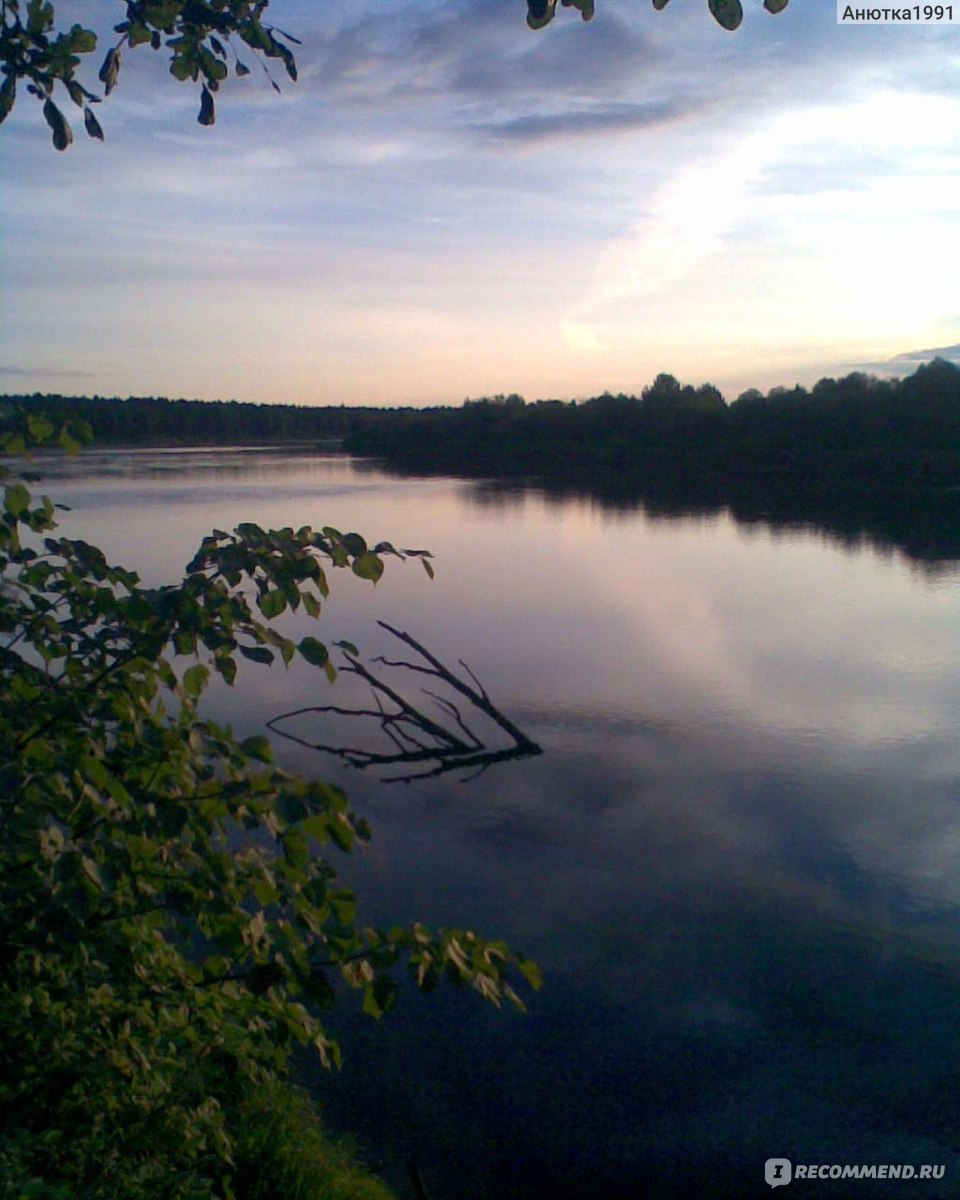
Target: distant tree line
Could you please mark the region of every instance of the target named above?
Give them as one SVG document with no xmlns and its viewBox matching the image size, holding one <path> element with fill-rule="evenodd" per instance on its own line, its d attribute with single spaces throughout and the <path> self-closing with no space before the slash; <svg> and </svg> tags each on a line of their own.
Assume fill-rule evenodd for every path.
<svg viewBox="0 0 960 1200">
<path fill-rule="evenodd" d="M 608 476 L 674 483 L 685 488 L 793 479 L 807 487 L 951 488 L 960 485 L 960 367 L 937 358 L 905 379 L 881 380 L 857 371 L 840 379 L 822 378 L 815 386 L 745 391 L 730 405 L 711 383 L 693 387 L 664 372 L 638 396 L 607 393 L 585 401 L 539 400 L 529 404 L 517 393 L 464 401 L 460 407 L 385 408 L 189 401 L 149 397 L 118 399 L 34 394 L 7 398 L 60 424 L 70 420 L 87 421 L 98 445 L 336 442 L 354 454 L 380 457 L 401 467 L 498 476 L 532 472 L 554 481 Z"/>
<path fill-rule="evenodd" d="M 96 445 L 205 444 L 340 440 L 362 428 L 366 422 L 382 414 L 382 410 L 337 406 L 317 407 L 282 404 L 260 404 L 231 401 L 198 401 L 153 397 L 107 398 L 99 396 L 75 397 L 37 393 L 3 397 L 11 407 L 44 415 L 58 425 L 72 419 L 89 423 Z"/>
<path fill-rule="evenodd" d="M 581 403 L 547 400 L 530 403 L 515 395 L 467 401 L 459 408 L 394 410 L 350 432 L 344 445 L 353 453 L 380 456 L 399 465 L 493 475 L 532 472 L 554 478 L 576 478 L 609 471 L 655 480 L 678 479 L 733 483 L 770 477 L 793 478 L 809 486 L 953 487 L 960 485 L 960 368 L 937 358 L 903 380 L 880 380 L 862 373 L 822 379 L 810 390 L 800 387 L 745 391 L 730 405 L 713 385 L 683 386 L 672 375 L 662 374 L 639 396 L 607 393 Z"/>
</svg>

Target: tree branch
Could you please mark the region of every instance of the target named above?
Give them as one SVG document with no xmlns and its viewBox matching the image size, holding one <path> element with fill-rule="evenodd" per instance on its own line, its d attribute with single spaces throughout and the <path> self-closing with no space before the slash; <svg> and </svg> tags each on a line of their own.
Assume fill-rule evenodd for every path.
<svg viewBox="0 0 960 1200">
<path fill-rule="evenodd" d="M 383 782 L 410 782 L 464 769 L 481 772 L 494 763 L 539 754 L 543 751 L 494 705 L 486 690 L 466 663 L 459 661 L 471 682 L 457 676 L 411 635 L 380 620 L 381 627 L 416 652 L 424 661 L 393 660 L 380 655 L 372 661 L 386 668 L 426 676 L 459 694 L 510 738 L 510 746 L 498 748 L 485 745 L 468 724 L 460 708 L 452 699 L 426 687 L 422 689 L 447 721 L 429 715 L 368 668 L 351 651 L 345 651 L 346 665 L 342 670 L 360 677 L 371 689 L 376 708 L 346 708 L 339 705 L 306 706 L 272 717 L 266 724 L 271 731 L 299 745 L 333 755 L 359 769 L 417 765 L 425 768 L 387 777 Z M 308 714 L 357 717 L 376 722 L 393 747 L 387 751 L 311 739 L 282 727 L 283 723 Z"/>
</svg>

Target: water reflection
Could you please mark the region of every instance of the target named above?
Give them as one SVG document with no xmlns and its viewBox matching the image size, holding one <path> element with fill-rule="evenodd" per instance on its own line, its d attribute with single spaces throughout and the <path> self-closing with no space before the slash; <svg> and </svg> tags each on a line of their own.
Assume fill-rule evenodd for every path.
<svg viewBox="0 0 960 1200">
<path fill-rule="evenodd" d="M 642 513 L 651 520 L 708 520 L 727 513 L 746 529 L 757 526 L 788 536 L 819 535 L 852 552 L 868 546 L 880 552 L 900 552 L 931 576 L 955 571 L 960 557 L 960 488 L 940 488 L 923 491 L 868 489 L 839 479 L 832 490 L 805 488 L 802 480 L 771 477 L 761 485 L 746 483 L 736 486 L 688 476 L 661 478 L 613 472 L 590 474 L 581 472 L 572 476 L 565 472 L 547 476 L 479 480 L 469 494 L 470 501 L 490 510 L 508 511 L 521 506 L 530 495 L 542 495 L 547 503 L 562 505 L 566 500 L 599 507 L 606 515 Z M 357 469 L 404 474 L 398 469 L 360 460 Z"/>
<path fill-rule="evenodd" d="M 502 935 L 543 964 L 547 985 L 525 1017 L 489 1012 L 467 995 L 412 999 L 381 1026 L 343 1013 L 335 1022 L 349 1052 L 343 1075 L 316 1081 L 331 1121 L 363 1134 L 402 1195 L 410 1195 L 406 1161 L 415 1154 L 431 1199 L 768 1196 L 762 1162 L 775 1154 L 806 1162 L 946 1163 L 949 1189 L 957 1188 L 960 961 L 960 672 L 955 668 L 960 619 L 956 535 L 902 514 L 833 516 L 825 534 L 787 511 L 639 496 L 613 483 L 598 495 L 556 486 L 403 478 L 340 458 L 178 451 L 176 457 L 111 454 L 60 466 L 50 491 L 76 505 L 65 531 L 104 543 L 111 556 L 158 580 L 175 578 L 206 530 L 252 519 L 266 525 L 330 524 L 434 551 L 438 578 L 392 563 L 376 589 L 338 572 L 323 630 L 374 655 L 390 649 L 375 619 L 412 631 L 447 662 L 464 658 L 544 754 L 462 785 L 444 778 L 386 790 L 364 774 L 324 763 L 375 828 L 371 851 L 348 867 L 371 922 L 447 921 Z M 285 673 L 241 665 L 238 689 L 213 692 L 217 712 L 246 734 L 285 708 L 326 702 L 332 692 L 301 663 Z M 317 756 L 288 744 L 281 750 L 289 766 L 316 772 Z M 313 629 L 300 613 L 283 618 L 292 637 Z M 807 1196 L 844 1194 L 828 1181 L 806 1185 Z M 857 1196 L 888 1195 L 885 1184 L 858 1183 Z M 944 1195 L 917 1182 L 910 1194 Z"/>
<path fill-rule="evenodd" d="M 411 893 L 434 920 L 451 912 L 509 935 L 547 966 L 547 987 L 526 1018 L 500 1020 L 449 997 L 404 1009 L 400 1039 L 352 1025 L 353 1055 L 342 1078 L 320 1086 L 343 1120 L 378 1141 L 382 1128 L 394 1130 L 394 1148 L 417 1149 L 440 1196 L 761 1195 L 756 1166 L 775 1151 L 802 1161 L 954 1161 L 956 1098 L 949 1089 L 960 1067 L 954 1029 L 960 974 L 960 943 L 954 882 L 915 871 L 932 841 L 956 842 L 959 821 L 930 787 L 908 818 L 902 811 L 905 779 L 889 779 L 880 804 L 866 779 L 858 786 L 843 769 L 784 767 L 789 747 L 719 747 L 718 730 L 643 728 L 601 732 L 590 753 L 555 738 L 542 762 L 523 767 L 523 780 L 498 780 L 498 790 L 413 794 L 403 813 L 390 812 L 371 795 L 379 841 L 359 877 L 377 914 L 396 917 L 398 896 Z M 373 1121 L 365 1114 L 371 1086 L 377 1091 Z"/>
</svg>

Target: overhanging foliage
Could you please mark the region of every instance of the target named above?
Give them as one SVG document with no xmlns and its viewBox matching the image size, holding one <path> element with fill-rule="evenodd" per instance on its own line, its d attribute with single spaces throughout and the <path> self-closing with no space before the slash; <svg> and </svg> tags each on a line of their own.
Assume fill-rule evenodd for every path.
<svg viewBox="0 0 960 1200">
<path fill-rule="evenodd" d="M 104 134 L 92 107 L 110 94 L 119 83 L 125 53 L 142 46 L 169 53 L 169 71 L 176 80 L 200 85 L 199 124 L 212 125 L 216 120 L 215 95 L 231 73 L 241 77 L 252 73 L 246 59 L 258 60 L 274 90 L 281 90 L 267 63 L 277 59 L 291 80 L 297 81 L 298 69 L 292 45 L 300 45 L 299 39 L 267 21 L 268 0 L 119 0 L 125 17 L 113 27 L 119 39 L 107 49 L 98 76 L 104 95 L 81 83 L 76 74 L 85 57 L 98 49 L 97 33 L 75 22 L 68 29 L 61 15 L 72 6 L 65 0 L 56 9 L 52 0 L 0 0 L 0 124 L 16 102 L 18 80 L 38 102 L 57 150 L 66 150 L 73 142 L 72 127 L 58 104 L 58 85 L 81 111 L 87 135 L 102 141 Z M 736 30 L 744 17 L 740 0 L 707 0 L 709 12 L 724 29 Z M 527 0 L 527 23 L 533 30 L 545 27 L 556 15 L 557 0 Z M 586 22 L 594 16 L 594 0 L 560 0 L 563 7 L 575 7 Z M 784 11 L 789 0 L 763 0 L 763 7 L 772 14 Z M 653 8 L 659 11 L 666 7 L 667 0 L 653 0 Z"/>
<path fill-rule="evenodd" d="M 288 607 L 319 618 L 329 591 L 328 572 L 345 569 L 376 583 L 387 555 L 427 558 L 329 528 L 268 531 L 251 524 L 207 537 L 180 583 L 152 589 L 84 541 L 55 536 L 55 506 L 47 496 L 35 502 L 24 478 L 5 465 L 0 534 L 0 743 L 6 751 L 0 773 L 0 1170 L 15 1195 L 78 1197 L 230 1197 L 231 1139 L 220 1098 L 238 1076 L 255 1084 L 282 1074 L 293 1046 L 313 1046 L 327 1066 L 341 1058 L 321 1019 L 345 988 L 360 993 L 363 1010 L 378 1018 L 397 1002 L 399 967 L 425 992 L 445 978 L 496 1003 L 523 1004 L 507 977 L 512 970 L 537 987 L 538 969 L 500 943 L 457 928 L 430 932 L 419 924 L 383 930 L 360 925 L 355 895 L 340 884 L 324 849 L 349 853 L 371 836 L 337 787 L 279 769 L 267 737 L 237 738 L 230 728 L 202 715 L 201 698 L 214 671 L 232 685 L 240 658 L 259 667 L 301 659 L 333 678 L 327 643 L 308 635 L 295 644 L 271 624 Z M 0 447 L 9 454 L 52 441 L 55 427 L 44 417 L 7 412 Z M 62 430 L 61 444 L 75 450 L 86 431 Z"/>
</svg>

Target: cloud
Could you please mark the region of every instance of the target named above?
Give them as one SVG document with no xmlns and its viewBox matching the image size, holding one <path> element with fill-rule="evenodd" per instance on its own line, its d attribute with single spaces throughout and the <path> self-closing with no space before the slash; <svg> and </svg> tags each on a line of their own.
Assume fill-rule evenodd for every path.
<svg viewBox="0 0 960 1200">
<path fill-rule="evenodd" d="M 905 363 L 922 363 L 927 362 L 936 357 L 943 358 L 952 361 L 960 361 L 960 342 L 949 346 L 907 351 L 893 357 L 892 364 Z"/>
<path fill-rule="evenodd" d="M 658 121 L 662 104 L 672 108 L 671 91 L 654 83 L 661 70 L 651 41 L 633 12 L 609 3 L 598 21 L 585 31 L 579 21 L 558 22 L 545 37 L 533 34 L 525 26 L 517 0 L 486 0 L 481 6 L 467 0 L 444 4 L 351 10 L 350 16 L 320 31 L 311 49 L 313 64 L 304 71 L 304 82 L 320 112 L 336 110 L 341 135 L 348 130 L 365 135 L 398 129 L 443 135 L 452 153 L 475 152 L 466 143 L 480 136 L 491 143 L 502 138 L 520 144 L 557 139 L 567 133 L 596 135 L 648 127 Z"/>
<path fill-rule="evenodd" d="M 895 355 L 888 359 L 872 362 L 862 362 L 854 364 L 858 369 L 876 371 L 897 375 L 903 367 L 913 369 L 929 362 L 938 357 L 960 365 L 960 343 L 946 346 L 911 350 Z"/>
<path fill-rule="evenodd" d="M 474 125 L 474 130 L 495 140 L 503 139 L 524 144 L 564 139 L 576 136 L 595 136 L 609 133 L 632 132 L 662 126 L 684 118 L 691 110 L 693 106 L 677 102 L 654 101 L 634 103 L 618 103 L 579 109 L 573 108 L 561 112 L 528 114 L 503 121 Z"/>
<path fill-rule="evenodd" d="M 827 0 L 771 17 L 752 3 L 737 36 L 720 32 L 702 4 L 670 5 L 662 15 L 636 0 L 603 0 L 588 27 L 569 9 L 539 35 L 526 29 L 522 0 L 358 0 L 339 6 L 285 0 L 283 24 L 304 41 L 297 54 L 302 80 L 276 96 L 260 72 L 224 86 L 213 131 L 196 125 L 196 87 L 171 81 L 163 56 L 137 51 L 102 116 L 108 140 L 55 155 L 36 106 L 18 105 L 1 132 L 12 185 L 0 197 L 5 242 L 6 344 L 25 363 L 94 367 L 100 391 L 243 392 L 244 396 L 436 399 L 490 390 L 569 395 L 633 387 L 666 364 L 683 376 L 721 375 L 741 389 L 756 383 L 757 363 L 779 384 L 784 362 L 815 360 L 820 375 L 852 361 L 955 338 L 950 291 L 960 190 L 954 146 L 958 107 L 949 88 L 958 58 L 935 30 L 838 31 Z M 2 372 L 8 380 L 56 376 L 25 367 Z M 89 6 L 106 24 L 113 0 Z M 909 318 L 894 297 L 911 296 Z M 883 87 L 886 104 L 866 104 Z"/>
<path fill-rule="evenodd" d="M 40 378 L 48 379 L 63 378 L 92 378 L 92 373 L 84 370 L 66 369 L 54 369 L 44 366 L 32 366 L 0 365 L 0 376 L 6 377 L 35 379 Z"/>
</svg>

